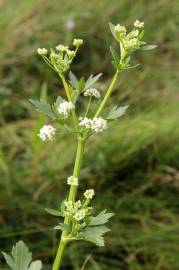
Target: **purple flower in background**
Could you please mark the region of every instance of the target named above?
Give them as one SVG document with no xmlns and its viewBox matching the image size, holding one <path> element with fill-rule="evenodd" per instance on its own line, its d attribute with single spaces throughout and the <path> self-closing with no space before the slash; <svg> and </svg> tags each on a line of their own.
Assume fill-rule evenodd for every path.
<svg viewBox="0 0 179 270">
<path fill-rule="evenodd" d="M 71 30 L 75 27 L 75 23 L 74 20 L 70 19 L 68 20 L 67 20 L 66 24 L 66 28 L 70 30 Z"/>
</svg>

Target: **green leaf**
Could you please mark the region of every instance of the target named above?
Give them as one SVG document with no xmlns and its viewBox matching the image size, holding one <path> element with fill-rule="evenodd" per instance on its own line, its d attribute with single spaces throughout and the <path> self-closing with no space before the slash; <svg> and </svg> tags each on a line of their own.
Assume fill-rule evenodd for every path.
<svg viewBox="0 0 179 270">
<path fill-rule="evenodd" d="M 29 270 L 41 270 L 42 268 L 42 262 L 39 260 L 35 261 L 30 264 Z"/>
<path fill-rule="evenodd" d="M 116 35 L 115 29 L 115 25 L 114 25 L 110 22 L 109 21 L 109 26 L 112 34 L 117 41 L 119 41 Z"/>
<path fill-rule="evenodd" d="M 104 210 L 95 217 L 90 217 L 90 219 L 89 226 L 93 226 L 100 225 L 107 223 L 109 220 L 114 214 L 112 213 L 106 213 L 106 210 Z"/>
<path fill-rule="evenodd" d="M 113 58 L 116 64 L 118 64 L 120 60 L 119 54 L 116 52 L 114 48 L 110 47 L 110 50 Z"/>
<path fill-rule="evenodd" d="M 15 269 L 14 266 L 14 262 L 11 256 L 4 252 L 2 252 L 3 255 L 6 261 L 6 262 L 11 269 Z"/>
<path fill-rule="evenodd" d="M 85 84 L 84 90 L 85 90 L 93 86 L 99 79 L 102 75 L 102 73 L 99 74 L 95 76 L 91 75 L 90 75 Z"/>
<path fill-rule="evenodd" d="M 32 255 L 28 248 L 23 241 L 19 241 L 12 249 L 12 256 L 7 254 L 3 252 L 2 253 L 7 263 L 12 270 L 39 270 L 42 268 L 42 264 L 41 261 L 30 262 L 32 261 Z"/>
<path fill-rule="evenodd" d="M 60 224 L 54 227 L 55 230 L 68 231 L 69 233 L 70 229 L 69 225 L 62 223 L 58 223 Z"/>
<path fill-rule="evenodd" d="M 110 231 L 110 229 L 105 226 L 98 226 L 90 227 L 92 226 L 87 226 L 83 231 L 79 233 L 79 238 L 84 240 L 89 241 L 97 245 L 98 246 L 104 246 L 104 237 L 103 237 L 106 232 Z"/>
<path fill-rule="evenodd" d="M 70 71 L 69 76 L 70 81 L 69 79 L 69 81 L 71 85 L 72 85 L 74 89 L 78 89 L 78 80 L 74 74 Z"/>
<path fill-rule="evenodd" d="M 56 216 L 62 216 L 61 212 L 58 210 L 49 208 L 45 208 L 45 211 L 51 215 Z"/>
<path fill-rule="evenodd" d="M 110 111 L 106 118 L 108 120 L 113 120 L 122 116 L 126 111 L 129 106 L 125 106 L 121 107 L 114 106 Z"/>
<path fill-rule="evenodd" d="M 56 100 L 52 106 L 52 109 L 54 113 L 54 119 L 58 119 L 63 123 L 64 123 L 64 119 L 63 115 L 59 114 L 58 109 L 59 105 L 65 100 L 60 96 L 58 96 Z"/>
<path fill-rule="evenodd" d="M 145 46 L 141 46 L 140 50 L 146 51 L 151 50 L 152 50 L 158 47 L 157 45 L 143 45 Z"/>
<path fill-rule="evenodd" d="M 42 112 L 49 117 L 53 119 L 57 117 L 55 116 L 51 107 L 46 101 L 42 100 L 37 100 L 29 99 L 29 100 L 35 107 L 37 111 Z"/>
<path fill-rule="evenodd" d="M 81 93 L 82 92 L 85 86 L 85 80 L 83 76 L 82 79 L 81 77 L 78 83 L 78 89 Z"/>
</svg>

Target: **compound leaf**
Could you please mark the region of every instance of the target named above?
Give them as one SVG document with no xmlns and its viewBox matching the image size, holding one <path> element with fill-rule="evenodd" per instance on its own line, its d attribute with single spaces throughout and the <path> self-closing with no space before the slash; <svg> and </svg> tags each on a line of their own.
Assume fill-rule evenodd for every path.
<svg viewBox="0 0 179 270">
<path fill-rule="evenodd" d="M 95 217 L 90 217 L 90 219 L 89 226 L 93 226 L 100 225 L 107 223 L 109 220 L 114 214 L 112 213 L 106 213 L 106 210 L 104 210 Z"/>
<path fill-rule="evenodd" d="M 69 81 L 71 85 L 72 85 L 74 89 L 78 89 L 78 80 L 74 74 L 70 71 L 69 76 L 70 81 L 69 79 Z"/>
<path fill-rule="evenodd" d="M 98 226 L 90 227 L 92 226 L 87 226 L 79 235 L 80 239 L 82 239 L 93 243 L 97 245 L 98 246 L 104 246 L 104 237 L 103 237 L 106 232 L 110 231 L 110 229 L 105 226 Z"/>
<path fill-rule="evenodd" d="M 42 100 L 37 100 L 29 99 L 29 100 L 35 107 L 37 111 L 42 112 L 49 117 L 53 119 L 57 117 L 55 116 L 51 107 L 50 104 L 49 105 L 46 101 Z"/>
<path fill-rule="evenodd" d="M 90 75 L 85 84 L 84 90 L 85 90 L 93 86 L 99 79 L 102 75 L 102 73 L 99 74 L 95 76 L 91 75 Z"/>
<path fill-rule="evenodd" d="M 23 241 L 18 241 L 14 247 L 13 245 L 12 251 L 12 255 L 9 255 L 3 252 L 2 253 L 7 263 L 11 269 L 12 270 L 39 270 L 42 268 L 42 264 L 41 261 L 38 261 L 32 262 L 32 254 L 29 250 L 28 248 Z"/>
<path fill-rule="evenodd" d="M 119 106 L 114 106 L 110 111 L 106 118 L 108 120 L 113 120 L 122 116 L 125 112 L 129 106 L 117 107 Z"/>
</svg>

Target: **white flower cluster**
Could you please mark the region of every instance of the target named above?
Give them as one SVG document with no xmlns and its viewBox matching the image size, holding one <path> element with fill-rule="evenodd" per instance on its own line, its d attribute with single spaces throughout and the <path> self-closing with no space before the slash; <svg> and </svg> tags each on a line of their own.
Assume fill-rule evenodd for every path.
<svg viewBox="0 0 179 270">
<path fill-rule="evenodd" d="M 81 116 L 79 119 L 79 121 L 80 119 L 79 126 L 86 127 L 84 128 L 90 129 L 92 125 L 92 120 L 90 118 L 86 117 L 82 118 Z"/>
<path fill-rule="evenodd" d="M 134 22 L 134 26 L 137 28 L 144 28 L 144 22 L 139 22 L 141 21 L 137 20 Z"/>
<path fill-rule="evenodd" d="M 83 40 L 81 39 L 74 39 L 73 41 L 73 45 L 77 47 L 81 46 L 83 44 Z"/>
<path fill-rule="evenodd" d="M 86 214 L 86 213 L 85 209 L 80 209 L 82 210 L 77 211 L 74 216 L 73 216 L 76 221 L 80 221 L 85 218 Z"/>
<path fill-rule="evenodd" d="M 117 24 L 114 29 L 116 32 L 127 34 L 125 33 L 127 32 L 125 26 L 123 26 L 119 24 Z"/>
<path fill-rule="evenodd" d="M 56 46 L 56 49 L 61 52 L 67 52 L 68 50 L 68 46 L 66 46 L 59 44 L 61 45 Z"/>
<path fill-rule="evenodd" d="M 86 90 L 85 89 L 84 96 L 92 96 L 98 99 L 102 96 L 101 95 L 99 91 L 97 89 L 93 88 L 90 88 Z"/>
<path fill-rule="evenodd" d="M 65 214 L 70 216 L 76 220 L 76 221 L 80 221 L 85 218 L 86 215 L 88 211 L 87 209 L 83 209 L 82 206 L 82 204 L 80 200 L 78 200 L 78 201 L 74 203 L 71 201 L 64 202 L 65 208 L 66 208 L 65 210 Z"/>
<path fill-rule="evenodd" d="M 64 202 L 65 208 L 65 213 L 68 215 L 73 215 L 80 209 L 82 205 L 80 200 L 76 201 L 74 204 L 72 201 L 68 201 Z"/>
<path fill-rule="evenodd" d="M 67 184 L 69 185 L 78 186 L 78 178 L 73 176 L 71 176 L 67 178 Z"/>
<path fill-rule="evenodd" d="M 90 190 L 86 190 L 84 194 L 85 198 L 88 199 L 92 199 L 95 193 L 93 189 L 88 189 Z"/>
<path fill-rule="evenodd" d="M 70 101 L 71 102 L 63 101 L 58 107 L 58 109 L 57 109 L 59 113 L 60 114 L 64 115 L 65 119 L 66 118 L 68 117 L 71 110 L 75 108 L 73 103 Z"/>
<path fill-rule="evenodd" d="M 100 117 L 96 117 L 92 119 L 86 117 L 78 119 L 80 120 L 79 125 L 88 129 L 90 129 L 94 131 L 96 133 L 98 133 L 104 131 L 107 127 L 107 121 L 104 119 Z"/>
<path fill-rule="evenodd" d="M 122 48 L 122 52 L 125 56 L 130 53 L 134 51 L 139 49 L 139 48 L 146 43 L 141 40 L 142 38 L 144 36 L 139 34 L 143 32 L 142 31 L 144 27 L 144 22 L 139 22 L 141 21 L 137 20 L 134 23 L 134 29 L 128 33 L 127 32 L 125 27 L 119 24 L 117 24 L 114 28 L 115 33 L 118 40 L 121 44 Z"/>
<path fill-rule="evenodd" d="M 46 55 L 48 52 L 49 51 L 45 48 L 38 48 L 37 51 L 38 54 L 42 56 Z"/>
<path fill-rule="evenodd" d="M 50 125 L 44 125 L 40 130 L 40 131 L 38 135 L 42 141 L 51 140 L 52 140 L 55 134 L 56 129 L 52 126 Z"/>
</svg>

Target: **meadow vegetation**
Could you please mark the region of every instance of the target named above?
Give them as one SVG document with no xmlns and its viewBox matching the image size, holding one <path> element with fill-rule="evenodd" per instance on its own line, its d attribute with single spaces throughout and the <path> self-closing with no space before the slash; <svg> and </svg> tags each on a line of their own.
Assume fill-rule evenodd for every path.
<svg viewBox="0 0 179 270">
<path fill-rule="evenodd" d="M 88 157 L 84 161 L 82 172 L 82 190 L 86 189 L 87 185 L 93 187 L 101 195 L 94 199 L 98 209 L 105 208 L 115 212 L 114 220 L 110 222 L 111 232 L 106 236 L 107 246 L 100 249 L 88 243 L 81 247 L 80 243 L 75 243 L 70 246 L 64 260 L 64 269 L 80 270 L 87 259 L 86 270 L 178 270 L 179 264 L 179 218 L 178 214 L 179 206 L 178 196 L 179 188 L 179 177 L 178 164 L 179 160 L 178 91 L 179 80 L 178 73 L 179 64 L 178 59 L 178 31 L 179 19 L 177 11 L 179 7 L 178 1 L 159 0 L 153 1 L 142 0 L 135 2 L 131 0 L 118 0 L 88 1 L 77 0 L 69 1 L 55 0 L 51 1 L 43 0 L 34 1 L 2 0 L 0 4 L 0 26 L 1 30 L 0 49 L 0 96 L 1 100 L 0 113 L 0 225 L 0 250 L 9 251 L 12 245 L 20 238 L 24 240 L 33 252 L 34 256 L 41 259 L 47 265 L 51 263 L 57 245 L 55 233 L 52 229 L 57 218 L 50 218 L 44 211 L 44 206 L 56 208 L 66 194 L 65 182 L 72 169 L 75 152 L 75 146 L 71 138 L 62 134 L 59 139 L 44 145 L 36 135 L 45 120 L 43 115 L 36 113 L 28 100 L 29 97 L 36 98 L 40 95 L 52 101 L 57 93 L 63 95 L 63 86 L 59 87 L 58 77 L 44 65 L 35 52 L 39 46 L 50 47 L 60 43 L 69 45 L 74 37 L 83 38 L 85 42 L 78 58 L 74 63 L 74 71 L 76 75 L 88 77 L 92 72 L 96 74 L 102 71 L 103 75 L 97 87 L 104 92 L 113 73 L 113 66 L 109 64 L 111 57 L 109 47 L 113 41 L 108 26 L 108 22 L 121 23 L 128 26 L 137 18 L 145 21 L 145 39 L 159 46 L 152 54 L 145 53 L 135 54 L 135 62 L 142 64 L 132 71 L 128 70 L 116 86 L 117 90 L 112 97 L 121 106 L 131 104 L 125 117 L 103 134 L 104 140 L 95 135 L 87 145 Z M 2 258 L 1 269 L 6 269 Z"/>
</svg>

